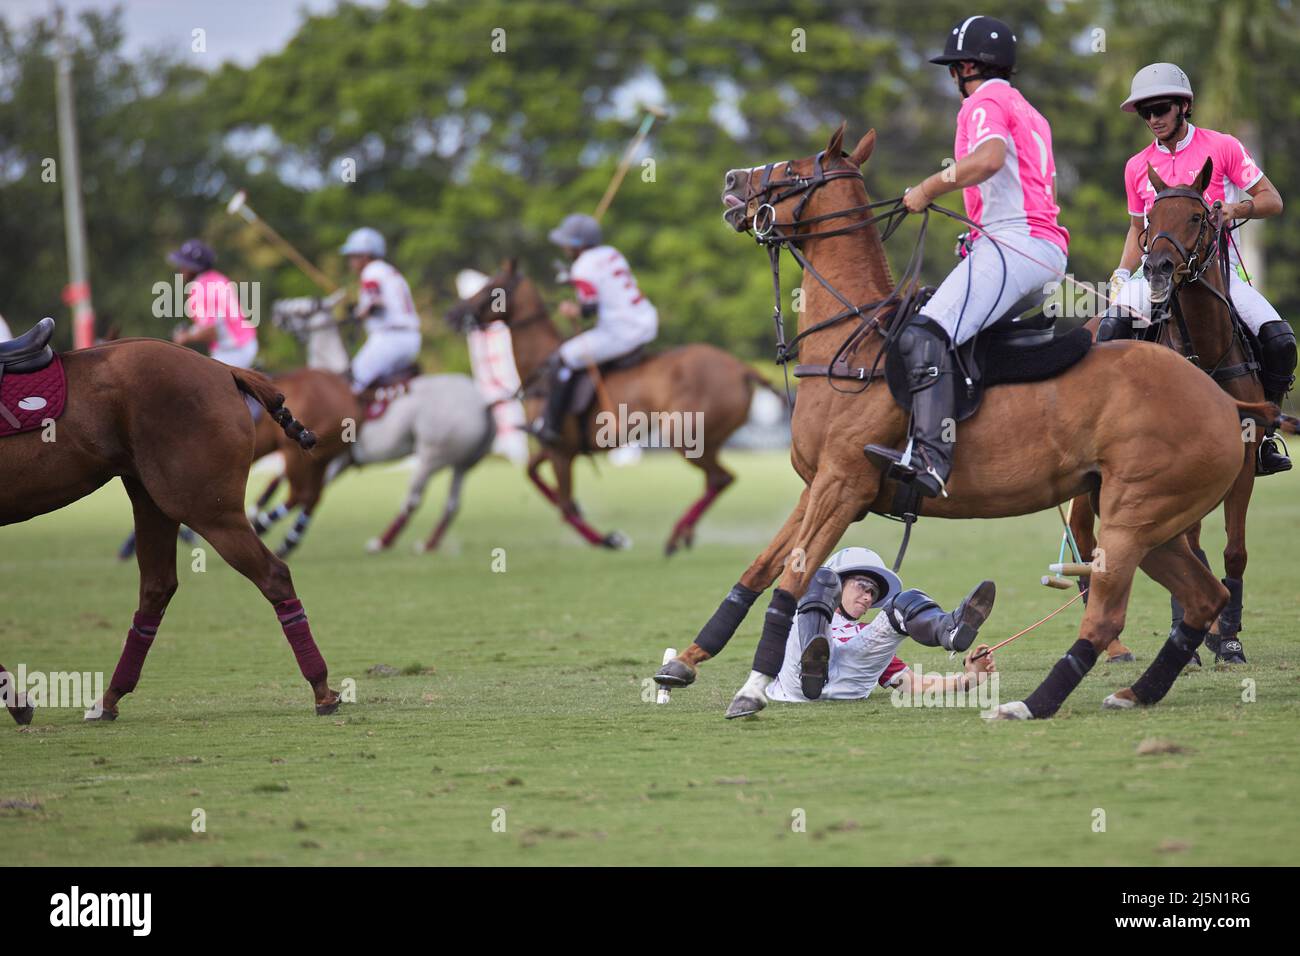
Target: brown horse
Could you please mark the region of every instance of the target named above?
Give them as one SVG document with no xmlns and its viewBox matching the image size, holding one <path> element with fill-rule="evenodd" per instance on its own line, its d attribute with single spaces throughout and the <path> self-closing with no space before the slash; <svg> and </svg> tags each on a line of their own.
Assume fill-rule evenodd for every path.
<svg viewBox="0 0 1300 956">
<path fill-rule="evenodd" d="M 259 419 L 255 434 L 254 460 L 279 451 L 283 457 L 284 471 L 272 480 L 259 498 L 250 520 L 259 536 L 264 535 L 272 524 L 298 508 L 300 513 L 275 554 L 286 558 L 298 545 L 306 532 L 329 478 L 331 464 L 349 450 L 349 435 L 354 439 L 363 418 L 363 407 L 354 394 L 347 379 L 341 375 L 317 369 L 302 369 L 275 376 L 271 380 L 275 388 L 282 392 L 286 404 L 299 410 L 302 423 L 317 436 L 317 443 L 310 451 L 304 450 L 268 418 Z M 287 499 L 269 513 L 265 509 L 282 481 L 288 481 Z"/>
<path fill-rule="evenodd" d="M 734 475 L 717 461 L 724 442 L 746 421 L 755 387 L 771 388 L 761 375 L 728 353 L 709 345 L 693 344 L 654 355 L 630 367 L 607 371 L 603 377 L 611 408 L 580 418 L 569 416 L 560 445 L 540 449 L 529 461 L 527 474 L 543 495 L 590 544 L 614 548 L 626 547 L 626 539 L 617 531 L 603 536 L 584 520 L 572 495 L 572 461 L 583 452 L 607 451 L 618 443 L 610 440 L 615 412 L 633 423 L 653 420 L 666 423 L 658 432 L 662 443 L 680 447 L 688 462 L 705 472 L 706 491 L 676 522 L 664 548 L 666 555 L 693 544 L 696 523 L 718 495 L 734 481 Z M 515 362 L 524 385 L 530 419 L 538 413 L 542 397 L 529 391 L 545 362 L 563 341 L 534 283 L 519 271 L 515 259 L 507 259 L 493 278 L 475 296 L 456 305 L 448 312 L 447 321 L 458 329 L 502 319 L 511 330 Z M 550 462 L 557 483 L 550 487 L 538 473 L 542 462 Z M 693 436 L 687 431 L 693 421 L 701 424 Z"/>
<path fill-rule="evenodd" d="M 1211 225 L 1211 212 L 1201 198 L 1212 174 L 1212 160 L 1208 160 L 1193 183 L 1170 188 L 1152 168 L 1147 174 L 1158 195 L 1148 218 L 1148 237 L 1164 237 L 1166 241 L 1149 240 L 1145 269 L 1151 275 L 1152 289 L 1181 313 L 1179 322 L 1172 316 L 1157 326 L 1157 341 L 1189 359 L 1233 397 L 1248 403 L 1262 402 L 1265 397 L 1261 381 L 1253 366 L 1251 353 L 1241 336 L 1235 333 L 1226 297 L 1227 291 L 1218 256 L 1216 231 Z M 1243 436 L 1243 450 L 1238 477 L 1223 503 L 1227 542 L 1224 553 L 1225 583 L 1230 596 L 1207 642 L 1219 657 L 1245 662 L 1240 653 L 1221 654 L 1222 641 L 1238 641 L 1242 611 L 1242 581 L 1247 563 L 1246 520 L 1254 483 L 1258 440 L 1252 427 Z M 1080 496 L 1071 503 L 1070 526 L 1083 560 L 1092 559 L 1097 544 L 1093 533 L 1094 513 L 1088 496 Z M 1200 545 L 1200 521 L 1189 530 L 1189 543 L 1200 560 L 1209 564 Z M 1108 650 L 1110 660 L 1133 659 L 1130 650 L 1117 640 Z M 1101 319 L 1093 319 L 1086 326 L 1095 333 Z M 1182 615 L 1174 604 L 1175 620 Z"/>
<path fill-rule="evenodd" d="M 1240 408 L 1205 375 L 1168 349 L 1137 341 L 1095 345 L 1084 358 L 1054 379 L 989 388 L 979 411 L 960 426 L 947 497 L 925 500 L 925 515 L 950 518 L 995 518 L 1034 513 L 1088 492 L 1099 497 L 1099 543 L 1107 555 L 1105 573 L 1095 573 L 1078 640 L 1032 696 L 998 708 L 999 717 L 1051 717 L 1123 627 L 1133 576 L 1139 568 L 1173 593 L 1186 609 L 1183 620 L 1146 673 L 1131 687 L 1107 698 L 1108 706 L 1125 707 L 1160 701 L 1227 600 L 1227 589 L 1194 557 L 1184 533 L 1225 497 L 1240 471 L 1241 412 L 1268 416 L 1269 408 Z M 792 465 L 807 484 L 796 506 L 770 544 L 754 561 L 691 645 L 656 675 L 660 683 L 680 687 L 695 680 L 699 663 L 721 652 L 758 595 L 777 579 L 751 675 L 728 709 L 728 716 L 752 715 L 765 705 L 764 686 L 780 669 L 798 600 L 849 525 L 873 512 L 888 514 L 896 488 L 862 453 L 865 443 L 902 447 L 908 431 L 907 417 L 885 387 L 843 390 L 824 375 L 801 380 L 792 426 Z M 749 231 L 759 213 L 766 236 L 787 236 L 806 259 L 799 316 L 803 362 L 830 365 L 851 329 L 832 318 L 857 318 L 845 301 L 863 310 L 854 362 L 870 368 L 880 353 L 887 314 L 873 324 L 865 304 L 898 301 L 860 170 L 875 145 L 872 130 L 844 157 L 842 124 L 822 153 L 802 160 L 728 172 L 725 179 L 724 218 L 738 231 Z"/>
<path fill-rule="evenodd" d="M 230 565 L 254 583 L 275 610 L 302 673 L 313 689 L 317 714 L 332 714 L 340 705 L 285 564 L 266 549 L 249 526 L 243 510 L 246 480 L 254 446 L 254 426 L 243 396 L 252 396 L 296 441 L 309 446 L 314 438 L 294 420 L 270 381 L 256 372 L 234 369 L 183 347 L 152 339 L 127 339 L 62 355 L 68 394 L 67 409 L 55 424 L 55 440 L 47 441 L 42 431 L 25 432 L 0 440 L 0 526 L 21 522 L 73 503 L 116 477 L 121 479 L 134 508 L 141 601 L 116 669 L 101 701 L 86 719 L 116 719 L 120 699 L 135 689 L 146 656 L 176 585 L 176 535 L 182 521 L 204 537 Z M 54 327 L 47 319 L 15 347 L 30 346 L 39 351 Z M 0 350 L 0 363 L 6 363 L 7 350 Z"/>
</svg>

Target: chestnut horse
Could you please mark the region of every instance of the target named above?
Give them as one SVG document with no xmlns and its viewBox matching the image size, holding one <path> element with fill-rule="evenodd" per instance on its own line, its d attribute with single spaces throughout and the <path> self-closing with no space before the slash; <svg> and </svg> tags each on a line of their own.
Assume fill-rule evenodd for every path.
<svg viewBox="0 0 1300 956">
<path fill-rule="evenodd" d="M 1220 266 L 1219 233 L 1211 225 L 1211 211 L 1201 198 L 1212 174 L 1212 160 L 1208 159 L 1193 183 L 1170 188 L 1152 168 L 1147 173 L 1157 197 L 1148 218 L 1148 236 L 1165 238 L 1149 240 L 1145 268 L 1151 275 L 1153 295 L 1159 286 L 1162 303 L 1169 303 L 1179 311 L 1156 326 L 1154 340 L 1178 352 L 1206 373 L 1228 394 L 1247 403 L 1264 401 L 1264 391 L 1248 345 L 1235 329 L 1228 307 L 1226 282 Z M 1243 436 L 1243 455 L 1237 479 L 1223 503 L 1227 539 L 1224 563 L 1229 599 L 1206 643 L 1219 657 L 1223 640 L 1236 641 L 1241 627 L 1243 578 L 1247 562 L 1246 519 L 1254 483 L 1258 441 L 1251 428 Z M 1094 513 L 1087 495 L 1073 500 L 1068 522 L 1083 560 L 1092 558 L 1096 542 L 1093 532 Z M 1200 544 L 1200 521 L 1188 532 L 1190 546 L 1201 560 L 1208 563 Z M 1132 660 L 1131 651 L 1117 640 L 1108 648 L 1109 660 Z M 1100 319 L 1093 319 L 1086 325 L 1095 335 Z M 1175 621 L 1182 614 L 1174 603 Z"/>
<path fill-rule="evenodd" d="M 726 352 L 706 344 L 693 344 L 658 353 L 633 366 L 606 371 L 603 376 L 611 409 L 603 410 L 609 416 L 625 413 L 629 422 L 656 420 L 670 423 L 659 432 L 665 443 L 683 445 L 687 415 L 700 423 L 691 448 L 681 448 L 688 462 L 705 472 L 705 493 L 678 519 L 664 547 L 667 555 L 693 543 L 696 524 L 705 511 L 735 478 L 717 459 L 724 443 L 747 420 L 754 387 L 772 388 L 759 373 Z M 530 421 L 538 415 L 543 397 L 530 392 L 544 363 L 563 341 L 534 283 L 518 270 L 517 261 L 511 257 L 477 294 L 450 309 L 446 321 L 463 331 L 501 319 L 510 328 L 515 362 L 524 385 Z M 593 413 L 580 420 L 568 415 L 561 444 L 536 451 L 526 467 L 530 478 L 543 496 L 560 510 L 564 518 L 590 544 L 618 549 L 628 544 L 618 531 L 601 536 L 582 516 L 572 494 L 572 464 L 579 453 L 611 450 L 617 443 L 606 440 L 612 423 Z M 557 484 L 549 487 L 538 473 L 542 462 L 550 462 Z"/>
<path fill-rule="evenodd" d="M 322 716 L 337 711 L 340 696 L 328 686 L 326 665 L 317 647 L 287 566 L 268 551 L 250 528 L 243 510 L 246 481 L 254 447 L 254 425 L 243 396 L 252 396 L 299 443 L 309 447 L 315 438 L 294 420 L 270 381 L 257 372 L 235 369 L 182 347 L 154 339 L 127 339 L 63 354 L 68 396 L 66 409 L 54 426 L 56 440 L 46 441 L 43 431 L 27 431 L 0 440 L 0 526 L 21 522 L 74 503 L 114 478 L 120 478 L 133 505 L 140 577 L 140 602 L 119 661 L 103 697 L 86 719 L 115 720 L 121 698 L 135 689 L 146 656 L 177 584 L 176 539 L 180 522 L 194 529 L 233 567 L 251 581 L 274 608 L 300 668 L 314 691 L 316 712 Z M 53 320 L 46 320 L 23 340 L 47 343 Z M 15 718 L 30 720 L 31 712 L 18 707 Z"/>
<path fill-rule="evenodd" d="M 1106 699 L 1113 708 L 1155 703 L 1163 698 L 1227 600 L 1227 590 L 1192 553 L 1184 533 L 1223 499 L 1240 473 L 1241 413 L 1267 417 L 1276 407 L 1240 407 L 1201 372 L 1168 349 L 1141 341 L 1095 345 L 1081 360 L 1052 380 L 990 387 L 978 412 L 959 427 L 947 497 L 924 501 L 927 517 L 994 518 L 1035 513 L 1087 492 L 1099 497 L 1099 543 L 1107 555 L 1105 572 L 1094 574 L 1078 640 L 1032 696 L 997 708 L 998 717 L 1050 718 L 1123 627 L 1133 577 L 1138 567 L 1177 596 L 1185 610 L 1183 621 L 1137 683 Z M 850 524 L 872 512 L 888 514 L 896 488 L 862 453 L 867 442 L 902 447 L 908 433 L 908 418 L 884 386 L 847 391 L 822 376 L 801 379 L 792 425 L 792 464 L 807 486 L 781 529 L 743 575 L 693 643 L 655 675 L 659 683 L 681 687 L 696 680 L 698 664 L 722 651 L 758 595 L 777 579 L 750 678 L 728 708 L 728 716 L 752 715 L 765 705 L 764 684 L 779 672 L 797 601 Z M 868 132 L 846 158 L 841 124 L 823 153 L 800 160 L 726 173 L 723 218 L 739 232 L 752 230 L 756 212 L 764 216 L 764 235 L 797 247 L 805 261 L 799 323 L 803 362 L 831 365 L 856 318 L 860 341 L 853 363 L 872 367 L 882 347 L 886 305 L 898 300 L 860 169 L 874 148 L 875 132 Z M 881 304 L 878 321 L 864 303 Z"/>
</svg>

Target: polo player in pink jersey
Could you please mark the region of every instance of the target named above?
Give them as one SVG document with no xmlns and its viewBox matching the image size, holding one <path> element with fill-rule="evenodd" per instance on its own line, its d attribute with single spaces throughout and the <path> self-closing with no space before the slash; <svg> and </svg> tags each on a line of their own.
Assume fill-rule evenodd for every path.
<svg viewBox="0 0 1300 956">
<path fill-rule="evenodd" d="M 1192 183 L 1208 159 L 1214 168 L 1203 197 L 1220 222 L 1264 219 L 1279 215 L 1284 205 L 1279 193 L 1240 141 L 1231 135 L 1191 125 L 1193 90 L 1186 73 L 1173 63 L 1157 63 L 1144 67 L 1133 77 L 1130 95 L 1120 108 L 1140 115 L 1155 140 L 1128 160 L 1124 176 L 1130 222 L 1120 263 L 1111 280 L 1111 297 L 1115 305 L 1104 319 L 1097 338 L 1104 340 L 1129 337 L 1136 314 L 1149 321 L 1151 314 L 1151 287 L 1141 267 L 1144 260 L 1142 237 L 1156 193 L 1147 172 L 1152 168 L 1167 185 Z M 1229 243 L 1229 296 L 1239 315 L 1261 344 L 1263 386 L 1267 400 L 1280 403 L 1293 384 L 1297 359 L 1296 338 L 1291 326 L 1248 280 L 1234 244 Z M 1260 443 L 1256 474 L 1267 475 L 1291 469 L 1291 461 L 1280 452 L 1271 433 Z"/>
<path fill-rule="evenodd" d="M 972 16 L 953 26 L 943 53 L 930 61 L 947 67 L 963 100 L 956 120 L 955 165 L 935 173 L 907 191 L 902 201 L 910 212 L 921 212 L 943 194 L 962 189 L 967 217 L 979 226 L 971 234 L 967 253 L 899 337 L 899 344 L 913 392 L 913 441 L 907 466 L 902 451 L 870 444 L 865 453 L 874 462 L 913 483 L 921 495 L 945 497 L 953 450 L 951 431 L 956 393 L 954 350 L 1001 317 L 1024 296 L 1042 291 L 1064 275 L 1070 235 L 1058 222 L 1051 129 L 1047 121 L 1009 81 L 1016 64 L 1016 37 L 1008 25 L 992 17 Z"/>
<path fill-rule="evenodd" d="M 238 368 L 251 368 L 258 351 L 256 326 L 246 320 L 239 302 L 239 296 L 230 280 L 214 268 L 216 256 L 210 247 L 198 239 L 190 239 L 168 256 L 168 262 L 180 270 L 187 294 L 186 315 L 194 322 L 190 329 L 176 331 L 172 340 L 180 345 L 206 347 L 213 358 Z"/>
</svg>

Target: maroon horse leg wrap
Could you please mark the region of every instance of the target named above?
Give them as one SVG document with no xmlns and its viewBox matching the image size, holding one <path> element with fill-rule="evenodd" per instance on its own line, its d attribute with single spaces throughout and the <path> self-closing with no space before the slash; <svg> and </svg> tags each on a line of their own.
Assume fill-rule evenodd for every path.
<svg viewBox="0 0 1300 956">
<path fill-rule="evenodd" d="M 112 690 L 124 695 L 132 692 L 137 685 L 145 659 L 151 647 L 162 619 L 163 614 L 149 614 L 137 611 L 133 618 L 133 624 L 127 636 L 123 650 L 109 685 Z"/>
<path fill-rule="evenodd" d="M 304 678 L 313 685 L 325 679 L 328 673 L 326 664 L 313 638 L 308 620 L 300 600 L 295 598 L 275 604 L 275 609 L 285 635 L 294 653 Z"/>
</svg>

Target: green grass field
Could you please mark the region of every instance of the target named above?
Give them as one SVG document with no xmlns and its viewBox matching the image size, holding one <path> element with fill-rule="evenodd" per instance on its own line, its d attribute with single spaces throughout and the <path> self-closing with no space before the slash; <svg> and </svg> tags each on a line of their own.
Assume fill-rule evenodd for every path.
<svg viewBox="0 0 1300 956">
<path fill-rule="evenodd" d="M 405 470 L 372 468 L 334 487 L 292 569 L 335 683 L 355 678 L 358 699 L 333 718 L 318 718 L 269 606 L 212 553 L 202 574 L 181 551 L 181 583 L 135 693 L 115 724 L 85 725 L 76 709 L 45 709 L 22 731 L 0 713 L 0 834 L 8 865 L 483 864 L 1293 864 L 1300 860 L 1295 794 L 1300 784 L 1300 648 L 1290 548 L 1300 515 L 1294 476 L 1260 482 L 1251 519 L 1244 668 L 1187 672 L 1161 706 L 1146 712 L 1102 713 L 1101 697 L 1130 682 L 1156 651 L 1168 626 L 1167 597 L 1144 577 L 1137 583 L 1125 634 L 1141 663 L 1096 667 L 1052 722 L 986 723 L 974 709 L 897 709 L 883 692 L 864 702 L 772 705 L 757 718 L 727 723 L 721 713 L 747 672 L 762 619 L 762 600 L 724 655 L 663 707 L 642 698 L 665 646 L 684 647 L 792 505 L 799 485 L 783 453 L 730 455 L 740 479 L 702 523 L 694 550 L 666 561 L 660 550 L 672 521 L 699 489 L 695 471 L 661 455 L 635 469 L 581 468 L 578 493 L 595 525 L 629 532 L 634 549 L 616 554 L 585 547 L 515 471 L 494 459 L 469 480 L 466 505 L 441 554 L 417 556 L 409 548 L 433 524 L 447 480 L 435 482 L 423 513 L 392 554 L 366 556 L 362 544 L 391 518 L 405 488 Z M 125 494 L 117 483 L 67 510 L 0 532 L 0 661 L 12 669 L 112 671 L 136 603 L 136 569 L 112 558 L 130 518 Z M 1037 584 L 1059 544 L 1059 519 L 1052 513 L 1017 520 L 918 524 L 903 575 L 949 607 L 986 573 L 998 580 L 1000 600 L 984 634 L 999 639 L 1046 614 L 1070 595 Z M 1026 695 L 1075 638 L 1077 605 L 998 654 L 1003 701 Z M 845 537 L 893 558 L 900 527 L 873 517 Z M 902 656 L 929 669 L 950 670 L 946 654 L 905 643 Z M 1216 515 L 1205 539 L 1217 566 L 1224 536 Z M 194 810 L 205 811 L 206 833 L 191 832 Z M 378 663 L 399 669 L 401 676 L 368 676 Z M 505 549 L 505 573 L 492 571 L 495 548 Z M 1243 702 L 1243 680 L 1255 681 L 1255 702 Z M 1105 812 L 1105 832 L 1093 832 L 1098 807 Z M 1173 745 L 1138 753 L 1149 738 Z"/>
</svg>

